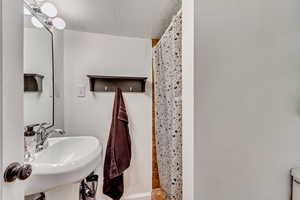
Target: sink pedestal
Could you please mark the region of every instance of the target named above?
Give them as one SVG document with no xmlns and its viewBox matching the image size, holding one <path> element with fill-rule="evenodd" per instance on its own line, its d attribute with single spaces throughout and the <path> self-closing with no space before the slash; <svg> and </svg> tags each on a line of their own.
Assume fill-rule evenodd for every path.
<svg viewBox="0 0 300 200">
<path fill-rule="evenodd" d="M 76 183 L 74 184 L 70 184 L 58 187 L 52 190 L 45 192 L 46 200 L 79 200 L 79 193 L 80 183 Z"/>
</svg>

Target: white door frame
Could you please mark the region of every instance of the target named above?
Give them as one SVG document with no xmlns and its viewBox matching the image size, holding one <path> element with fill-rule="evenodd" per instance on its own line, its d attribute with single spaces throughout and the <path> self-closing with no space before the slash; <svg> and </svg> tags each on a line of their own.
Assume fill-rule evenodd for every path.
<svg viewBox="0 0 300 200">
<path fill-rule="evenodd" d="M 1 141 L 0 146 L 0 157 L 1 161 L 0 163 L 1 175 L 0 200 L 19 200 L 24 199 L 24 188 L 21 181 L 16 181 L 12 183 L 3 183 L 3 172 L 8 165 L 13 162 L 18 162 L 23 163 L 24 142 L 23 131 L 24 131 L 23 126 L 23 32 L 24 28 L 23 9 L 23 0 L 0 0 L 1 4 L 0 11 L 1 11 L 0 30 L 1 39 L 0 44 L 1 48 L 0 57 L 1 62 L 0 65 L 0 79 L 1 83 L 0 96 L 0 137 Z"/>
<path fill-rule="evenodd" d="M 194 0 L 182 0 L 183 12 L 183 32 L 182 36 L 183 38 L 182 49 L 183 54 L 182 57 L 182 73 L 183 89 L 182 93 L 183 119 L 183 135 L 182 133 L 183 141 L 183 200 L 197 200 L 194 196 L 194 132 L 195 134 L 194 125 Z"/>
</svg>

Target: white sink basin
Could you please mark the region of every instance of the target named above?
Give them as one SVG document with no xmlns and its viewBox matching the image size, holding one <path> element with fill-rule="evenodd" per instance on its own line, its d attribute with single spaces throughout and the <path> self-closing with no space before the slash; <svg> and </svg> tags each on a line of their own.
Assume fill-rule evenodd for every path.
<svg viewBox="0 0 300 200">
<path fill-rule="evenodd" d="M 48 191 L 60 186 L 76 183 L 83 179 L 91 172 L 95 170 L 101 159 L 102 148 L 98 140 L 94 137 L 64 137 L 60 138 L 52 138 L 48 139 L 49 146 L 44 150 L 36 154 L 36 159 L 30 163 L 33 169 L 32 175 L 27 180 L 25 183 L 25 195 L 28 195 Z"/>
</svg>

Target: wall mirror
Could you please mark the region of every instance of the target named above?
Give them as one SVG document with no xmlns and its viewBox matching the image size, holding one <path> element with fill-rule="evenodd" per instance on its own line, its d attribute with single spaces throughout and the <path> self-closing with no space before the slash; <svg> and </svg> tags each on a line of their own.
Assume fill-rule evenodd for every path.
<svg viewBox="0 0 300 200">
<path fill-rule="evenodd" d="M 40 123 L 48 123 L 50 127 L 54 125 L 54 96 L 53 98 L 54 90 L 54 66 L 53 43 L 53 35 L 51 31 L 39 21 L 37 16 L 32 15 L 28 15 L 24 17 L 24 126 Z M 34 21 L 40 25 L 40 28 L 35 28 L 32 24 Z"/>
</svg>

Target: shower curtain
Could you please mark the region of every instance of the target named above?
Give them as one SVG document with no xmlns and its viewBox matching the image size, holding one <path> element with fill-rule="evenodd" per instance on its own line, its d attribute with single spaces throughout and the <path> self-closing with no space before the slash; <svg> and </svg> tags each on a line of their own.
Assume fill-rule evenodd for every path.
<svg viewBox="0 0 300 200">
<path fill-rule="evenodd" d="M 156 139 L 157 157 L 159 177 L 161 187 L 165 190 L 168 196 L 168 200 L 182 200 L 182 43 L 182 16 L 181 11 L 173 18 L 173 21 L 162 37 L 160 41 L 153 50 L 154 85 L 156 113 L 155 112 L 156 134 Z"/>
</svg>

